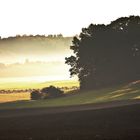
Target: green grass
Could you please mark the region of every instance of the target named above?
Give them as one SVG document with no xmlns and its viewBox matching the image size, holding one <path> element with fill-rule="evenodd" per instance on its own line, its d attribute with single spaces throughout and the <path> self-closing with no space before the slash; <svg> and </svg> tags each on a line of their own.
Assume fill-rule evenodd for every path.
<svg viewBox="0 0 140 140">
<path fill-rule="evenodd" d="M 30 93 L 28 92 L 26 92 L 23 90 L 28 89 L 39 89 L 50 86 L 51 85 L 53 85 L 57 87 L 68 87 L 68 89 L 63 89 L 65 92 L 66 93 L 74 88 L 71 87 L 75 86 L 78 87 L 79 85 L 80 84 L 76 81 L 64 80 L 66 81 L 55 81 L 40 83 L 36 83 L 22 82 L 16 83 L 18 82 L 10 83 L 0 83 L 0 90 L 5 89 L 3 90 L 22 90 L 24 91 L 18 93 L 12 92 L 14 93 L 8 93 L 9 92 L 5 93 L 0 93 L 0 103 L 9 102 L 23 100 L 30 100 Z"/>
<path fill-rule="evenodd" d="M 18 93 L 10 93 L 6 94 L 4 93 L 0 93 L 0 103 L 9 102 L 17 101 L 26 100 L 30 100 L 30 93 L 28 92 L 22 92 Z"/>
<path fill-rule="evenodd" d="M 140 83 L 135 83 L 137 84 L 131 84 L 120 86 L 109 88 L 104 89 L 96 90 L 81 92 L 71 95 L 65 96 L 67 97 L 63 97 L 52 99 L 41 100 L 35 101 L 19 101 L 8 103 L 4 103 L 0 104 L 0 109 L 13 108 L 25 108 L 40 107 L 44 107 L 61 106 L 74 105 L 81 104 L 98 103 L 103 102 L 107 102 L 117 100 L 137 99 L 139 99 L 140 97 Z"/>
</svg>

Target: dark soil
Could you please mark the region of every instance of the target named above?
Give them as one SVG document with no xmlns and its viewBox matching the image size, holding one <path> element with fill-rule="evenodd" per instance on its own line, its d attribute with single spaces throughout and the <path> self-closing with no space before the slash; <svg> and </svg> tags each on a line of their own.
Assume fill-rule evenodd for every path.
<svg viewBox="0 0 140 140">
<path fill-rule="evenodd" d="M 63 107 L 50 108 L 26 109 L 0 110 L 0 140 L 140 140 L 140 105 L 138 101 L 136 103 L 130 101 L 129 105 L 124 102 L 124 106 L 122 102 L 106 103 L 94 105 L 87 105 Z M 118 107 L 113 105 L 117 103 L 123 105 Z"/>
</svg>

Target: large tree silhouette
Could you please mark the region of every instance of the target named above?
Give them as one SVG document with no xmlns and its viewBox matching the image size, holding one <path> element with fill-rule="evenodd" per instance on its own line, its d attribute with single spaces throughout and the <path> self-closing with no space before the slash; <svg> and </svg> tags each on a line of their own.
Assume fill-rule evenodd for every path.
<svg viewBox="0 0 140 140">
<path fill-rule="evenodd" d="M 73 51 L 75 55 L 67 58 L 66 59 L 65 63 L 71 66 L 70 71 L 71 76 L 77 75 L 79 79 L 81 89 L 90 89 L 109 86 L 111 85 L 118 84 L 135 80 L 140 79 L 140 17 L 135 16 L 126 17 L 120 18 L 112 22 L 108 25 L 103 25 L 99 24 L 99 25 L 92 24 L 87 28 L 83 28 L 81 33 L 79 37 L 73 37 L 73 45 L 70 47 Z"/>
</svg>

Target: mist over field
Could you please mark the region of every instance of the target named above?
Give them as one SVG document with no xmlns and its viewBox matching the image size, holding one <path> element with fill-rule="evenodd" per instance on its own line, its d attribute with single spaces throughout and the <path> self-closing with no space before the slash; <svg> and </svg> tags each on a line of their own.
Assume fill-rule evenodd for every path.
<svg viewBox="0 0 140 140">
<path fill-rule="evenodd" d="M 71 49 L 70 51 L 69 47 L 71 45 L 72 37 L 49 37 L 42 36 L 38 35 L 39 36 L 21 36 L 5 38 L 0 40 L 0 54 L 1 54 L 0 58 L 0 62 L 3 63 L 8 63 L 23 62 L 28 59 L 32 61 L 59 61 L 64 61 L 65 56 L 69 55 L 71 53 Z"/>
<path fill-rule="evenodd" d="M 68 70 L 69 70 L 69 66 L 65 64 L 65 57 L 66 57 L 72 54 L 72 52 L 69 48 L 71 44 L 72 38 L 73 37 L 64 37 L 60 35 L 56 36 L 57 35 L 53 36 L 52 35 L 45 37 L 47 36 L 36 35 L 38 36 L 29 36 L 23 35 L 25 36 L 19 36 L 0 39 L 0 82 L 5 81 L 12 81 L 12 79 L 15 81 L 20 79 L 24 81 L 34 81 L 38 80 L 39 81 L 60 80 L 67 80 L 70 78 Z"/>
</svg>

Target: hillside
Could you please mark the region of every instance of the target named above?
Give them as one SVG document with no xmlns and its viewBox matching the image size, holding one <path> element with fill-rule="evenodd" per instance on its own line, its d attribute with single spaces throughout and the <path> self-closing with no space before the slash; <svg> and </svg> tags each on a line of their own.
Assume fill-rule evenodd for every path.
<svg viewBox="0 0 140 140">
<path fill-rule="evenodd" d="M 18 139 L 27 140 L 39 140 L 37 139 L 46 140 L 54 140 L 58 139 L 63 140 L 92 140 L 90 139 L 97 140 L 140 140 L 140 110 L 139 112 L 140 104 L 140 81 L 136 81 L 131 83 L 109 88 L 97 90 L 83 92 L 79 92 L 71 94 L 61 98 L 44 100 L 36 101 L 20 101 L 8 103 L 0 104 L 0 125 L 1 123 L 0 132 L 0 139 L 11 140 L 20 140 Z"/>
<path fill-rule="evenodd" d="M 39 140 L 37 139 L 46 140 L 103 140 L 140 140 L 140 112 L 139 110 L 140 106 L 140 102 L 135 104 L 123 105 L 116 107 L 112 107 L 112 104 L 106 108 L 105 105 L 107 104 L 101 104 L 102 108 L 97 107 L 99 106 L 89 105 L 91 106 L 85 105 L 66 107 L 42 108 L 37 108 L 4 110 L 0 110 L 0 125 L 1 123 L 0 132 L 0 139 L 3 140 L 20 140 L 18 139 L 25 140 Z"/>
<path fill-rule="evenodd" d="M 104 89 L 96 90 L 81 92 L 77 92 L 73 94 L 69 94 L 64 97 L 54 99 L 50 99 L 34 101 L 22 101 L 7 103 L 0 104 L 0 109 L 16 108 L 34 108 L 43 107 L 62 106 L 76 105 L 87 104 L 93 104 L 106 102 L 119 101 L 131 100 L 138 99 L 140 98 L 140 81 L 136 81 L 131 83 L 109 88 Z"/>
</svg>

